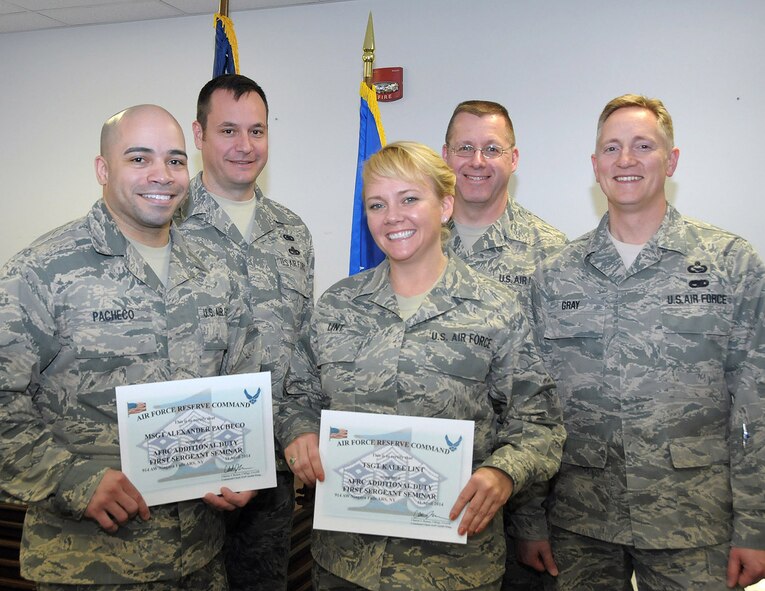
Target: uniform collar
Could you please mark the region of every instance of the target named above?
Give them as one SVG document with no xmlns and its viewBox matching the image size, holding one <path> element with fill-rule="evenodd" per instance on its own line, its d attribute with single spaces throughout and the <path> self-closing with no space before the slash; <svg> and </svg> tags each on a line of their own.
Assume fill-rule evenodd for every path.
<svg viewBox="0 0 765 591">
<path fill-rule="evenodd" d="M 439 315 L 455 307 L 465 300 L 479 300 L 482 296 L 481 291 L 473 279 L 473 273 L 467 265 L 449 248 L 447 254 L 448 259 L 446 269 L 441 279 L 433 288 L 416 314 L 407 321 L 408 324 L 414 324 Z M 391 287 L 389 279 L 389 263 L 387 258 L 371 272 L 364 276 L 361 283 L 354 294 L 353 299 L 367 298 L 372 302 L 390 311 L 397 312 L 398 306 L 395 294 Z"/>
<path fill-rule="evenodd" d="M 511 196 L 508 196 L 508 205 L 497 220 L 493 223 L 475 243 L 472 248 L 472 253 L 504 247 L 512 242 L 520 242 L 524 244 L 531 245 L 536 241 L 529 224 L 523 223 L 522 209 Z M 464 252 L 461 240 L 456 230 L 453 220 L 448 224 L 451 234 L 450 246 L 458 253 Z"/>
<path fill-rule="evenodd" d="M 107 256 L 116 256 L 125 257 L 125 264 L 129 271 L 139 279 L 157 291 L 162 291 L 164 288 L 148 265 L 132 246 L 119 228 L 101 198 L 91 209 L 87 217 L 88 226 L 94 250 L 100 254 Z M 168 290 L 208 270 L 202 260 L 187 247 L 184 237 L 178 232 L 173 224 L 170 229 L 171 250 L 170 261 L 170 274 L 168 280 Z"/>
<path fill-rule="evenodd" d="M 179 212 L 179 218 L 182 222 L 191 217 L 197 217 L 201 219 L 207 224 L 214 227 L 237 243 L 242 243 L 246 242 L 237 227 L 204 186 L 202 179 L 203 172 L 200 172 L 191 180 L 188 199 Z M 255 241 L 274 230 L 279 225 L 289 224 L 288 218 L 277 208 L 269 207 L 269 203 L 260 189 L 256 184 L 255 191 L 256 207 L 253 228 L 252 241 Z"/>
<path fill-rule="evenodd" d="M 664 250 L 675 251 L 685 255 L 689 250 L 689 242 L 684 222 L 680 213 L 671 205 L 667 203 L 667 210 L 660 226 L 656 232 L 649 240 L 631 267 L 635 272 L 659 261 Z M 608 235 L 608 226 L 609 216 L 607 212 L 602 218 L 597 228 L 591 235 L 587 244 L 585 259 L 609 277 L 621 277 L 626 271 L 614 245 Z"/>
</svg>

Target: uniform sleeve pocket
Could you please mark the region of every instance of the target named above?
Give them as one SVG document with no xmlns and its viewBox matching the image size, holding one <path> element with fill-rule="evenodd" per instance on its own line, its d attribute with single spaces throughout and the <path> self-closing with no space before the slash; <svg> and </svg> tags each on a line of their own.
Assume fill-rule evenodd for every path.
<svg viewBox="0 0 765 591">
<path fill-rule="evenodd" d="M 562 461 L 564 463 L 582 467 L 595 468 L 601 469 L 605 467 L 607 459 L 607 446 L 605 442 L 599 440 L 573 437 L 568 436 L 564 447 Z"/>
<path fill-rule="evenodd" d="M 686 437 L 672 440 L 669 447 L 672 463 L 675 468 L 698 468 L 726 462 L 729 456 L 729 449 L 725 440 L 721 438 L 699 437 Z"/>
</svg>

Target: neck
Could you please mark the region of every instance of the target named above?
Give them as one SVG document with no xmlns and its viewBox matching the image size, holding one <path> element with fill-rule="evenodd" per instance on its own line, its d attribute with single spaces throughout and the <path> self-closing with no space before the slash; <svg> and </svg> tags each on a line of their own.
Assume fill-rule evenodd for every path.
<svg viewBox="0 0 765 591">
<path fill-rule="evenodd" d="M 489 226 L 498 220 L 506 209 L 508 204 L 508 196 L 505 192 L 504 198 L 491 203 L 476 203 L 468 202 L 458 194 L 455 198 L 454 203 L 453 219 L 458 223 L 471 227 Z"/>
<path fill-rule="evenodd" d="M 425 260 L 414 263 L 394 261 L 390 260 L 390 280 L 393 291 L 398 295 L 405 297 L 410 297 L 422 294 L 430 289 L 444 270 L 448 260 L 439 245 L 439 249 L 437 253 Z"/>
<path fill-rule="evenodd" d="M 202 183 L 207 191 L 221 198 L 236 202 L 242 202 L 250 200 L 253 196 L 255 191 L 256 181 L 249 185 L 230 187 L 224 187 L 211 178 L 203 172 L 202 175 Z"/>
<path fill-rule="evenodd" d="M 660 206 L 649 210 L 630 211 L 623 208 L 615 208 L 609 207 L 609 230 L 612 236 L 621 242 L 632 244 L 643 244 L 649 241 L 659 228 L 665 216 L 667 207 L 666 201 L 663 201 Z"/>
</svg>

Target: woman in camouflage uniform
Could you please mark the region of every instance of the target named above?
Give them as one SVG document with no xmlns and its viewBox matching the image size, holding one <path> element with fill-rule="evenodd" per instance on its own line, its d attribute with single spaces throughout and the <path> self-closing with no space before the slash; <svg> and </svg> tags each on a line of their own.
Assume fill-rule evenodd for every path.
<svg viewBox="0 0 765 591">
<path fill-rule="evenodd" d="M 504 569 L 504 542 L 500 509 L 508 498 L 538 481 L 549 479 L 558 469 L 564 434 L 555 386 L 546 373 L 515 295 L 504 286 L 477 273 L 443 247 L 444 227 L 452 212 L 455 175 L 437 154 L 421 144 L 398 142 L 385 147 L 368 161 L 364 170 L 364 198 L 370 233 L 387 258 L 379 267 L 339 281 L 318 300 L 308 333 L 296 348 L 287 382 L 288 395 L 276 418 L 277 433 L 294 474 L 310 486 L 324 477 L 318 446 L 320 409 L 474 420 L 473 474 L 449 512 L 452 520 L 466 507 L 458 532 L 469 536 L 466 545 L 318 530 L 313 533 L 314 579 L 316 589 L 429 590 L 498 589 Z"/>
</svg>

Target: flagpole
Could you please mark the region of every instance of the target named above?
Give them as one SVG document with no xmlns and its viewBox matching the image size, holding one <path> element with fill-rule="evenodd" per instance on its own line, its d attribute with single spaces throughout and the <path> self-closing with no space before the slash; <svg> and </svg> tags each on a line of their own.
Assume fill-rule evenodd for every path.
<svg viewBox="0 0 765 591">
<path fill-rule="evenodd" d="M 228 0 L 220 0 L 219 9 L 219 13 L 224 16 L 228 17 L 228 6 L 229 4 Z"/>
<path fill-rule="evenodd" d="M 363 46 L 363 81 L 370 89 L 372 86 L 373 77 L 374 55 L 375 47 L 372 14 L 370 10 Z"/>
</svg>

